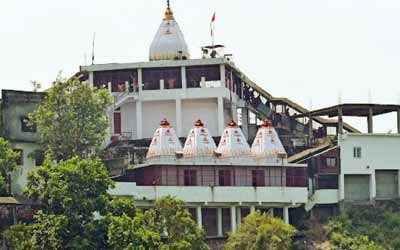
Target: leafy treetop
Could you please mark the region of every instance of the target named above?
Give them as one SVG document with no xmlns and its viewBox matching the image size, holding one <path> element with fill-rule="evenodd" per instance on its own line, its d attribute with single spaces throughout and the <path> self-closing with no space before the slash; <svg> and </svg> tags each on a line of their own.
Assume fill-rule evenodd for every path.
<svg viewBox="0 0 400 250">
<path fill-rule="evenodd" d="M 107 90 L 95 88 L 86 83 L 82 83 L 76 78 L 63 79 L 59 77 L 53 84 L 46 95 L 45 99 L 29 117 L 28 121 L 31 126 L 37 125 L 38 129 L 39 140 L 43 147 L 50 155 L 53 160 L 66 160 L 74 156 L 82 158 L 87 158 L 95 155 L 104 139 L 108 125 L 107 110 L 111 102 L 111 97 Z"/>
</svg>

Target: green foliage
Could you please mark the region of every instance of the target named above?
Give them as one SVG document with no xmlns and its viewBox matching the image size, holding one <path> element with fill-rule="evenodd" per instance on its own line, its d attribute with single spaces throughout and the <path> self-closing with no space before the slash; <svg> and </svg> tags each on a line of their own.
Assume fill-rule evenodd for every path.
<svg viewBox="0 0 400 250">
<path fill-rule="evenodd" d="M 7 175 L 16 169 L 17 166 L 16 161 L 19 157 L 19 153 L 14 151 L 8 146 L 8 142 L 4 139 L 0 137 L 0 196 L 4 196 L 9 195 L 7 191 L 6 184 Z"/>
<path fill-rule="evenodd" d="M 87 158 L 94 155 L 98 150 L 106 134 L 106 130 L 108 126 L 107 109 L 111 103 L 111 97 L 107 90 L 94 88 L 85 83 L 81 83 L 77 78 L 64 79 L 58 78 L 49 90 L 45 99 L 29 117 L 29 122 L 31 126 L 37 124 L 38 130 L 39 140 L 45 150 L 50 154 L 52 159 L 59 160 L 66 160 L 74 156 L 82 158 Z"/>
<path fill-rule="evenodd" d="M 76 158 L 66 161 L 62 161 L 57 164 L 50 164 L 48 160 L 44 165 L 38 168 L 30 175 L 28 196 L 37 198 L 42 204 L 44 210 L 39 212 L 35 217 L 34 223 L 30 225 L 22 224 L 15 225 L 5 233 L 8 242 L 15 250 L 41 250 L 50 249 L 81 250 L 87 249 L 108 250 L 209 250 L 204 241 L 204 234 L 192 219 L 188 210 L 184 208 L 184 203 L 171 197 L 166 197 L 157 201 L 154 208 L 150 209 L 143 214 L 135 207 L 132 199 L 126 198 L 110 198 L 106 196 L 106 191 L 112 184 L 110 180 L 105 179 L 106 175 L 100 162 L 91 160 L 80 160 Z M 97 211 L 103 211 L 103 216 L 95 219 L 93 214 Z M 168 236 L 164 240 L 161 236 Z"/>
<path fill-rule="evenodd" d="M 149 227 L 145 222 L 143 214 L 138 214 L 133 218 L 129 216 L 124 213 L 122 216 L 113 216 L 109 218 L 108 238 L 108 242 L 111 250 L 156 250 L 160 249 L 161 244 L 161 238 L 159 233 L 148 228 Z"/>
<path fill-rule="evenodd" d="M 400 240 L 398 236 L 400 233 L 400 224 L 399 201 L 391 201 L 386 204 L 379 206 L 372 207 L 372 206 L 365 207 L 359 206 L 355 206 L 349 209 L 344 213 L 330 222 L 326 227 L 326 229 L 329 234 L 329 239 L 333 245 L 334 249 L 382 249 L 393 250 L 400 249 Z"/>
<path fill-rule="evenodd" d="M 110 215 L 115 216 L 121 216 L 124 214 L 132 218 L 138 213 L 137 209 L 134 203 L 133 199 L 129 198 L 117 197 L 111 199 L 109 203 L 107 205 L 107 211 Z"/>
<path fill-rule="evenodd" d="M 112 187 L 113 183 L 108 177 L 108 173 L 105 168 L 99 160 L 82 160 L 75 157 L 71 159 L 54 164 L 48 160 L 45 161 L 44 165 L 35 169 L 29 174 L 28 181 L 28 186 L 26 193 L 29 198 L 38 200 L 43 209 L 34 217 L 34 222 L 30 225 L 18 224 L 7 231 L 5 235 L 8 241 L 17 249 L 32 249 L 36 250 L 55 249 L 81 250 L 88 249 L 107 249 L 105 245 L 107 230 L 107 225 L 102 221 L 95 219 L 94 212 L 105 213 L 107 203 L 110 199 L 107 193 L 108 189 Z"/>
<path fill-rule="evenodd" d="M 204 233 L 202 229 L 198 228 L 187 209 L 184 208 L 184 203 L 172 197 L 168 196 L 156 201 L 155 207 L 150 209 L 143 214 L 136 210 L 131 200 L 122 198 L 114 199 L 111 203 L 109 211 L 109 216 L 105 219 L 109 222 L 108 233 L 108 241 L 110 249 L 137 250 L 150 250 L 154 249 L 161 250 L 207 250 L 209 249 L 204 240 Z M 132 217 L 132 211 L 136 214 Z"/>
<path fill-rule="evenodd" d="M 166 196 L 156 201 L 154 210 L 149 211 L 153 217 L 154 223 L 158 228 L 157 229 L 160 234 L 166 234 L 167 236 L 164 247 L 161 249 L 168 250 L 205 250 L 209 248 L 204 241 L 204 231 L 200 228 L 199 228 L 189 212 L 184 206 L 184 202 L 175 198 L 170 196 Z"/>
<path fill-rule="evenodd" d="M 255 212 L 246 217 L 243 223 L 239 225 L 237 232 L 233 233 L 229 236 L 228 242 L 224 246 L 224 250 L 286 250 L 291 248 L 292 237 L 296 231 L 294 227 L 285 223 L 281 220 L 270 216 L 266 214 L 260 214 L 259 212 Z"/>
<path fill-rule="evenodd" d="M 28 183 L 25 192 L 28 198 L 38 200 L 43 207 L 44 211 L 49 214 L 62 214 L 68 217 L 80 217 L 81 220 L 92 217 L 92 213 L 96 211 L 104 213 L 109 197 L 107 193 L 108 189 L 113 186 L 113 182 L 109 177 L 106 169 L 100 160 L 82 160 L 76 157 L 74 157 L 69 160 L 60 162 L 54 165 L 50 160 L 46 160 L 43 165 L 30 172 L 28 176 Z"/>
</svg>

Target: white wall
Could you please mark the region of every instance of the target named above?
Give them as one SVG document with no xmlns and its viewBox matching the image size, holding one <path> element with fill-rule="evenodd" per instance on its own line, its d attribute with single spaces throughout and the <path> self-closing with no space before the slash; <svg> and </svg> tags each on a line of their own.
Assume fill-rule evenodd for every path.
<svg viewBox="0 0 400 250">
<path fill-rule="evenodd" d="M 339 140 L 341 163 L 341 172 L 339 178 L 339 200 L 345 199 L 345 175 L 358 174 L 369 175 L 369 182 L 370 201 L 376 198 L 376 191 L 375 170 L 400 170 L 400 134 L 345 134 L 339 136 Z M 353 155 L 353 151 L 354 147 L 361 147 L 361 158 L 355 158 Z"/>
<path fill-rule="evenodd" d="M 171 101 L 159 101 L 143 102 L 143 121 L 142 125 L 143 131 L 143 138 L 152 138 L 156 129 L 158 128 L 161 120 L 165 118 L 169 121 L 172 127 L 176 130 L 176 107 L 175 100 Z"/>
<path fill-rule="evenodd" d="M 132 102 L 125 104 L 121 106 L 121 132 L 131 132 L 134 139 L 137 137 L 136 128 L 137 130 L 136 121 L 136 104 Z"/>
<path fill-rule="evenodd" d="M 396 134 L 395 135 L 381 134 L 347 134 L 340 136 L 339 140 L 341 163 L 341 174 L 372 174 L 376 169 L 389 170 L 387 169 L 400 170 L 400 135 Z M 362 147 L 362 158 L 353 158 L 353 147 Z"/>
<path fill-rule="evenodd" d="M 27 182 L 27 178 L 28 172 L 36 167 L 35 160 L 29 157 L 29 153 L 30 154 L 36 150 L 39 149 L 39 146 L 33 143 L 10 143 L 10 147 L 14 149 L 22 149 L 23 151 L 23 165 L 21 166 L 17 166 L 17 168 L 12 174 L 12 193 L 15 194 L 20 195 L 23 193 L 23 189 L 24 189 Z"/>
<path fill-rule="evenodd" d="M 207 99 L 198 99 L 182 100 L 182 110 L 183 136 L 186 137 L 193 126 L 196 120 L 200 118 L 205 124 L 209 130 L 212 136 L 220 136 L 218 132 L 218 118 L 217 114 L 218 110 L 217 98 L 211 98 Z"/>
<path fill-rule="evenodd" d="M 204 187 L 198 186 L 194 187 L 174 186 L 138 186 L 134 183 L 125 183 L 117 182 L 115 188 L 109 191 L 110 194 L 116 196 L 133 196 L 138 200 L 154 200 L 164 196 L 171 195 L 186 202 L 229 203 L 245 202 L 248 203 L 269 203 L 304 204 L 307 202 L 308 198 L 307 188 L 299 187 L 224 187 Z"/>
</svg>

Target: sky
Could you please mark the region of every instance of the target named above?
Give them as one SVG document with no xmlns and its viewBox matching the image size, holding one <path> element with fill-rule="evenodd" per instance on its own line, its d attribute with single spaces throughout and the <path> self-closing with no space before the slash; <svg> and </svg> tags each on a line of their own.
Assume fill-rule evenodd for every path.
<svg viewBox="0 0 400 250">
<path fill-rule="evenodd" d="M 370 102 L 400 105 L 400 0 L 394 0 L 204 0 L 200 1 L 186 0 L 170 0 L 175 17 L 184 34 L 193 58 L 200 57 L 200 47 L 210 44 L 210 23 L 212 15 L 216 12 L 215 42 L 226 45 L 226 53 L 232 53 L 236 65 L 251 79 L 263 87 L 274 96 L 292 99 L 307 108 L 315 109 L 346 102 Z M 15 0 L 0 2 L 0 89 L 32 90 L 31 79 L 40 82 L 44 88 L 48 87 L 61 71 L 64 76 L 69 76 L 79 71 L 79 66 L 90 63 L 93 32 L 96 32 L 95 51 L 95 63 L 128 62 L 147 61 L 149 47 L 163 16 L 166 4 L 164 0 L 67 0 Z M 396 130 L 396 115 L 391 114 L 376 117 L 374 121 L 375 131 L 385 133 Z M 363 131 L 366 131 L 366 119 L 344 119 Z"/>
</svg>

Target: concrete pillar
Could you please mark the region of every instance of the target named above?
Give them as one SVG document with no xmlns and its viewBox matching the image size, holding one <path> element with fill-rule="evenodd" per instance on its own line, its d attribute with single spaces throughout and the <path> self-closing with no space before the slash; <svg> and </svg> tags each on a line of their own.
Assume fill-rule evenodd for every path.
<svg viewBox="0 0 400 250">
<path fill-rule="evenodd" d="M 187 87 L 187 81 L 186 72 L 186 68 L 187 67 L 183 66 L 181 68 L 181 73 L 182 85 L 182 89 L 186 89 Z"/>
<path fill-rule="evenodd" d="M 89 85 L 93 87 L 94 85 L 94 72 L 89 72 L 89 80 L 88 78 Z"/>
<path fill-rule="evenodd" d="M 274 217 L 274 208 L 270 208 L 269 211 L 270 216 L 273 217 Z"/>
<path fill-rule="evenodd" d="M 283 219 L 285 223 L 290 224 L 289 217 L 289 206 L 288 208 L 287 206 L 283 208 Z"/>
<path fill-rule="evenodd" d="M 130 89 L 129 82 L 128 81 L 125 81 L 125 92 L 129 92 L 129 87 Z"/>
<path fill-rule="evenodd" d="M 143 82 L 142 73 L 142 69 L 139 68 L 138 71 L 138 90 L 140 93 L 143 89 Z"/>
<path fill-rule="evenodd" d="M 339 107 L 338 110 L 338 134 L 343 134 L 343 112 L 341 107 Z"/>
<path fill-rule="evenodd" d="M 339 201 L 341 201 L 345 199 L 345 187 L 344 183 L 345 181 L 344 174 L 341 173 L 339 176 Z"/>
<path fill-rule="evenodd" d="M 201 206 L 197 206 L 196 210 L 197 220 L 198 227 L 202 228 L 202 211 Z"/>
<path fill-rule="evenodd" d="M 234 104 L 232 101 L 231 106 L 231 111 L 232 119 L 237 122 L 238 120 L 237 110 L 237 106 L 235 102 Z"/>
<path fill-rule="evenodd" d="M 110 82 L 109 81 L 107 86 L 110 93 L 112 93 L 112 83 Z"/>
<path fill-rule="evenodd" d="M 241 212 L 241 208 L 239 207 L 237 207 L 237 224 L 241 224 L 242 220 Z"/>
<path fill-rule="evenodd" d="M 176 121 L 177 133 L 178 137 L 183 137 L 182 120 L 182 100 L 180 99 L 176 99 Z"/>
<path fill-rule="evenodd" d="M 397 126 L 398 132 L 400 135 L 400 108 L 397 112 Z"/>
<path fill-rule="evenodd" d="M 165 87 L 164 82 L 165 82 L 164 79 L 160 79 L 160 90 L 164 90 L 164 85 Z"/>
<path fill-rule="evenodd" d="M 368 133 L 373 133 L 373 110 L 371 107 L 369 110 L 368 118 L 367 116 L 368 129 Z"/>
<path fill-rule="evenodd" d="M 235 206 L 231 206 L 231 232 L 235 232 L 236 230 L 237 223 L 236 212 L 236 208 Z"/>
<path fill-rule="evenodd" d="M 142 102 L 140 101 L 136 101 L 136 125 L 137 135 L 137 139 L 142 139 L 143 137 L 142 127 L 143 121 L 142 122 L 143 117 L 142 112 Z"/>
<path fill-rule="evenodd" d="M 223 229 L 222 212 L 222 208 L 217 208 L 217 232 L 219 237 L 222 237 L 223 235 Z"/>
<path fill-rule="evenodd" d="M 249 133 L 248 126 L 249 122 L 249 118 L 248 109 L 246 108 L 242 108 L 241 112 L 242 118 L 242 130 L 244 135 L 247 140 L 248 140 Z"/>
<path fill-rule="evenodd" d="M 255 206 L 251 206 L 250 209 L 250 213 L 254 213 L 256 211 Z"/>
<path fill-rule="evenodd" d="M 376 196 L 376 180 L 375 171 L 374 169 L 370 176 L 370 201 L 375 200 Z"/>
<path fill-rule="evenodd" d="M 222 135 L 223 131 L 225 127 L 224 114 L 223 99 L 222 97 L 218 97 L 218 129 L 218 134 L 221 135 Z"/>
<path fill-rule="evenodd" d="M 309 128 L 308 132 L 309 140 L 309 145 L 312 145 L 313 133 L 313 122 L 312 117 L 313 116 L 309 115 Z"/>
<path fill-rule="evenodd" d="M 220 87 L 225 87 L 226 82 L 225 73 L 225 66 L 226 65 L 222 64 L 220 66 L 220 72 L 221 84 L 222 86 Z"/>
<path fill-rule="evenodd" d="M 400 170 L 398 170 L 398 192 L 397 197 L 400 197 Z"/>
</svg>

